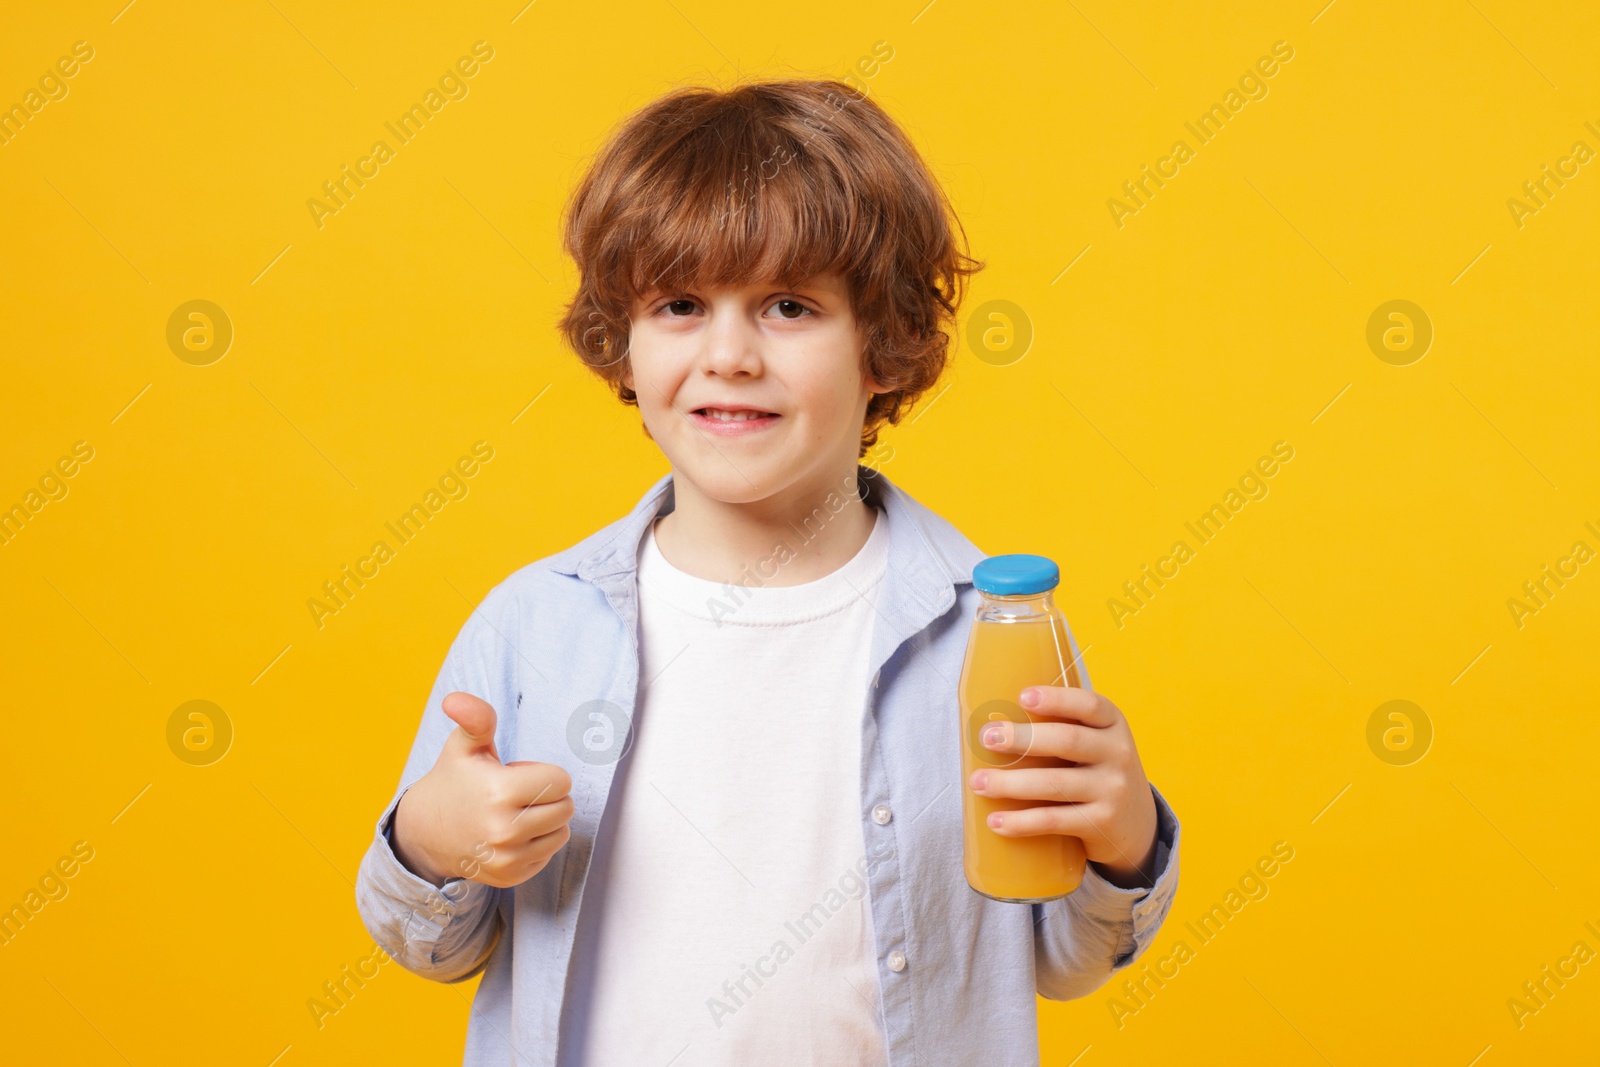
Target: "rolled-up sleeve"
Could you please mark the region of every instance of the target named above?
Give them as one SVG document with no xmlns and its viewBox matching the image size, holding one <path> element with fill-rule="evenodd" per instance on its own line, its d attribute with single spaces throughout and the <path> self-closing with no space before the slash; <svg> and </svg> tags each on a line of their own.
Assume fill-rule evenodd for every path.
<svg viewBox="0 0 1600 1067">
<path fill-rule="evenodd" d="M 497 941 L 502 922 L 497 888 L 465 879 L 449 879 L 439 888 L 407 869 L 395 855 L 390 834 L 397 797 L 378 821 L 376 832 L 360 865 L 357 881 L 357 906 L 367 930 L 388 955 L 414 974 L 444 982 L 467 979 L 482 969 Z"/>
<path fill-rule="evenodd" d="M 442 711 L 442 699 L 455 690 L 470 693 L 490 703 L 498 713 L 496 741 L 501 751 L 509 751 L 514 724 L 515 703 L 502 666 L 507 657 L 497 643 L 503 643 L 504 619 L 498 627 L 492 620 L 503 601 L 494 590 L 473 612 L 454 640 L 431 691 L 399 785 L 376 824 L 374 835 L 360 864 L 356 884 L 356 902 L 362 921 L 379 946 L 406 969 L 432 980 L 451 982 L 469 978 L 483 969 L 506 924 L 511 891 L 456 877 L 437 887 L 406 868 L 395 854 L 391 837 L 394 813 L 405 791 L 431 769 L 455 725 Z"/>
<path fill-rule="evenodd" d="M 1115 886 L 1088 864 L 1080 886 L 1065 898 L 1034 906 L 1036 987 L 1040 995 L 1056 1001 L 1086 996 L 1102 986 L 1118 970 L 1134 962 L 1149 947 L 1170 910 L 1177 886 L 1180 828 L 1175 815 L 1160 791 L 1151 786 L 1157 809 L 1157 834 L 1153 886 L 1125 888 Z"/>
</svg>

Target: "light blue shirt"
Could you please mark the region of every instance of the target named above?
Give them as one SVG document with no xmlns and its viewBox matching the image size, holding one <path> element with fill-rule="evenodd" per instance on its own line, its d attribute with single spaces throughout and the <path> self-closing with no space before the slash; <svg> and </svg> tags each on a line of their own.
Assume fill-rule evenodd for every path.
<svg viewBox="0 0 1600 1067">
<path fill-rule="evenodd" d="M 465 1066 L 591 1067 L 574 1041 L 582 1005 L 583 947 L 604 917 L 582 907 L 591 867 L 603 871 L 610 827 L 602 818 L 639 690 L 637 555 L 647 525 L 674 506 L 671 474 L 655 482 L 630 513 L 567 549 L 523 567 L 490 591 L 456 636 L 433 688 L 401 780 L 359 868 L 356 897 L 361 917 L 378 944 L 404 968 L 429 979 L 454 982 L 484 973 L 468 1020 Z M 868 851 L 876 857 L 867 875 L 889 1067 L 954 1064 L 1017 1067 L 1039 1064 L 1035 994 L 1061 1001 L 1091 993 L 1147 949 L 1171 907 L 1178 876 L 1179 824 L 1165 799 L 1152 787 L 1159 815 L 1153 887 L 1116 888 L 1089 865 L 1076 892 L 1046 904 L 1002 903 L 973 892 L 964 876 L 957 684 L 980 595 L 972 586 L 972 567 L 986 556 L 947 522 L 870 468 L 858 467 L 858 483 L 889 529 L 889 569 L 878 593 L 869 669 L 873 679 L 863 724 L 859 814 Z M 406 789 L 431 768 L 455 724 L 440 709 L 443 696 L 458 690 L 482 697 L 499 712 L 495 744 L 502 759 L 553 762 L 570 772 L 574 805 L 570 839 L 538 875 L 509 890 L 455 878 L 438 889 L 400 865 L 388 837 L 395 805 Z M 595 751 L 596 712 L 614 720 L 613 749 Z M 702 919 L 715 922 L 714 900 Z"/>
</svg>

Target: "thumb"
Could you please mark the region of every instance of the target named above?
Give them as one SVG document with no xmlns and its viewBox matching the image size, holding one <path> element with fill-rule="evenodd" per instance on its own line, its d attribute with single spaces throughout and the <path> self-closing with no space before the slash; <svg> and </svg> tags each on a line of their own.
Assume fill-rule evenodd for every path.
<svg viewBox="0 0 1600 1067">
<path fill-rule="evenodd" d="M 495 709 L 486 701 L 465 692 L 452 692 L 442 700 L 442 711 L 456 724 L 469 752 L 482 750 L 499 759 L 494 742 L 497 719 Z"/>
</svg>

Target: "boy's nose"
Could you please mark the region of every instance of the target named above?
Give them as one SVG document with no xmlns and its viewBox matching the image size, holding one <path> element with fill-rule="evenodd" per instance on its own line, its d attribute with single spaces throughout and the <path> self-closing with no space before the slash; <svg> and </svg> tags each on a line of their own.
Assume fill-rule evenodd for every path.
<svg viewBox="0 0 1600 1067">
<path fill-rule="evenodd" d="M 761 335 L 758 326 L 738 313 L 725 313 L 714 317 L 703 335 L 704 341 L 701 357 L 702 366 L 710 372 L 726 376 L 742 373 L 759 374 L 761 367 Z"/>
</svg>

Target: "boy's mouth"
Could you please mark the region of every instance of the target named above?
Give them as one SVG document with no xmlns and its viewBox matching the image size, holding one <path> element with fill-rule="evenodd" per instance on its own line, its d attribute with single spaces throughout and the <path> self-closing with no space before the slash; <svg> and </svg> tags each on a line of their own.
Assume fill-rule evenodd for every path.
<svg viewBox="0 0 1600 1067">
<path fill-rule="evenodd" d="M 777 414 L 760 409 L 748 408 L 728 408 L 711 406 L 698 408 L 691 412 L 690 419 L 697 427 L 723 435 L 736 435 L 755 432 L 768 427 L 780 418 Z"/>
</svg>

